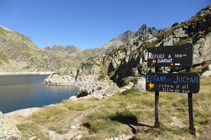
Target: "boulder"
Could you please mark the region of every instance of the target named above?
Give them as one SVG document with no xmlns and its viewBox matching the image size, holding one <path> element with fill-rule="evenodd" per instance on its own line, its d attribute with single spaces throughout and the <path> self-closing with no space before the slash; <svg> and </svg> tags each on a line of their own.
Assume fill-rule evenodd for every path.
<svg viewBox="0 0 211 140">
<path fill-rule="evenodd" d="M 122 82 L 121 86 L 125 86 L 129 84 L 129 82 L 133 82 L 136 81 L 136 77 L 130 76 L 127 77 L 122 79 Z"/>
<path fill-rule="evenodd" d="M 197 64 L 207 61 L 211 60 L 211 45 L 210 47 L 211 41 L 211 32 L 205 35 L 205 40 L 203 39 L 199 39 L 195 45 L 194 43 L 194 49 L 193 60 L 193 64 Z"/>
<path fill-rule="evenodd" d="M 200 78 L 204 78 L 211 77 L 211 71 L 205 71 L 201 76 L 200 74 Z"/>
<path fill-rule="evenodd" d="M 68 99 L 71 101 L 73 101 L 77 100 L 77 97 L 76 96 L 72 96 Z"/>
<path fill-rule="evenodd" d="M 89 95 L 92 94 L 90 93 L 92 92 L 87 89 L 79 89 L 78 94 L 78 98 Z"/>
<path fill-rule="evenodd" d="M 193 48 L 194 46 L 194 50 L 197 49 L 198 49 L 204 46 L 205 42 L 205 39 L 204 38 L 200 38 L 194 45 Z"/>
<path fill-rule="evenodd" d="M 1 111 L 0 112 L 0 139 L 9 140 L 21 140 L 21 133 L 18 129 L 15 124 L 13 124 L 10 120 L 5 117 Z"/>
<path fill-rule="evenodd" d="M 137 81 L 132 88 L 134 90 L 139 90 L 140 93 L 142 93 L 146 91 L 146 79 L 142 77 L 141 78 L 137 80 Z"/>
<path fill-rule="evenodd" d="M 119 91 L 119 87 L 114 85 L 115 86 L 110 86 L 105 92 L 106 97 L 107 96 L 115 94 Z"/>
<path fill-rule="evenodd" d="M 118 92 L 121 93 L 126 90 L 129 89 L 131 89 L 133 87 L 134 83 L 133 82 L 129 82 L 128 85 L 125 86 L 120 88 Z"/>
</svg>

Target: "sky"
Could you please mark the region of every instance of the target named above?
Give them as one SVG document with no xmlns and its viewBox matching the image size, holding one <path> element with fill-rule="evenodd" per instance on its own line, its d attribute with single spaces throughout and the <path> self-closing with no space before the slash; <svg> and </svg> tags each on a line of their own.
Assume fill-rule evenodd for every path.
<svg viewBox="0 0 211 140">
<path fill-rule="evenodd" d="M 81 49 L 88 49 L 97 48 L 105 45 L 113 38 L 129 30 L 136 32 L 144 23 L 149 27 L 154 27 L 157 29 L 163 29 L 167 27 L 171 27 L 175 22 L 183 22 L 189 19 L 203 8 L 211 4 L 211 0 L 136 0 L 0 0 L 0 25 L 25 35 L 29 37 L 39 48 L 52 47 L 55 45 L 63 45 L 61 46 L 73 45 Z"/>
</svg>

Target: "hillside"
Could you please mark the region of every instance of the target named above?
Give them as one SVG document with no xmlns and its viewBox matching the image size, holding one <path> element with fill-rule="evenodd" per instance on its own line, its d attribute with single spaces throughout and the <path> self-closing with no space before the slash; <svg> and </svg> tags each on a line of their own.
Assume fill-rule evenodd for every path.
<svg viewBox="0 0 211 140">
<path fill-rule="evenodd" d="M 0 72 L 21 72 L 26 71 L 33 72 L 37 72 L 42 71 L 40 72 L 51 71 L 67 71 L 68 69 L 66 68 L 75 68 L 79 65 L 77 61 L 71 56 L 68 54 L 60 52 L 59 53 L 41 49 L 36 46 L 30 39 L 30 38 L 24 35 L 14 31 L 2 26 L 0 26 L 0 67 Z M 72 70 L 70 69 L 69 69 L 70 72 Z"/>
<path fill-rule="evenodd" d="M 118 48 L 114 48 L 106 52 L 106 54 L 100 54 L 94 57 L 89 58 L 86 62 L 83 63 L 79 69 L 79 75 L 88 74 L 98 74 L 100 79 L 105 79 L 108 77 L 110 78 L 120 86 L 124 86 L 131 82 L 135 82 L 140 76 L 144 76 L 147 72 L 151 71 L 155 71 L 154 68 L 147 68 L 147 61 L 148 53 L 147 48 L 154 47 L 175 45 L 175 46 L 187 43 L 192 43 L 194 48 L 193 61 L 194 65 L 191 70 L 197 72 L 205 72 L 201 70 L 211 64 L 211 5 L 203 9 L 190 19 L 184 22 L 178 23 L 173 24 L 172 27 L 166 29 L 157 33 L 159 34 L 150 35 L 152 34 L 141 35 L 128 41 L 128 42 L 124 44 L 119 46 Z M 159 71 L 169 72 L 170 68 L 161 67 Z M 172 69 L 174 71 L 182 71 L 181 67 L 180 68 Z"/>
</svg>

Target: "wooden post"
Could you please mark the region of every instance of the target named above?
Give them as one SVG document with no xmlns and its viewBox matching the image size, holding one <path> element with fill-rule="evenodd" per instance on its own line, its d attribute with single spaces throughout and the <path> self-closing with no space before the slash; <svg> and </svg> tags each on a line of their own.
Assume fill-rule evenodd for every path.
<svg viewBox="0 0 211 140">
<path fill-rule="evenodd" d="M 190 132 L 192 135 L 196 135 L 195 129 L 194 126 L 193 109 L 193 106 L 192 93 L 188 93 L 188 100 L 189 114 L 189 122 L 190 128 L 189 126 Z M 190 67 L 187 68 L 187 73 L 191 72 Z"/>
<path fill-rule="evenodd" d="M 155 91 L 155 122 L 154 126 L 155 128 L 159 128 L 160 127 L 159 116 L 159 91 Z M 155 67 L 155 72 L 158 72 L 159 68 L 157 67 Z"/>
</svg>

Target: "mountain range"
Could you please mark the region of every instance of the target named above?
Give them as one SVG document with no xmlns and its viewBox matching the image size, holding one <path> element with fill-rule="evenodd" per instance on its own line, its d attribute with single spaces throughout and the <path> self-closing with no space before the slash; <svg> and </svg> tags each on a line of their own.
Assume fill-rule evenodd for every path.
<svg viewBox="0 0 211 140">
<path fill-rule="evenodd" d="M 80 64 L 82 62 L 89 58 L 89 57 L 97 55 L 99 53 L 104 53 L 112 48 L 116 48 L 120 45 L 126 43 L 133 38 L 137 37 L 137 36 L 150 33 L 154 35 L 158 32 L 155 28 L 149 28 L 144 24 L 137 32 L 127 31 L 125 33 L 121 34 L 115 38 L 114 38 L 105 45 L 101 47 L 93 49 L 85 49 L 87 50 L 80 49 L 72 45 L 66 46 L 65 47 L 58 45 L 54 45 L 52 48 L 48 47 L 42 49 L 36 46 L 30 39 L 30 38 L 20 33 L 11 30 L 5 27 L 0 25 L 0 52 L 1 50 L 0 57 L 0 72 L 25 72 L 27 71 L 32 72 L 36 72 L 43 71 L 41 72 L 50 71 L 56 72 L 61 71 L 66 71 L 74 69 L 75 70 Z"/>
<path fill-rule="evenodd" d="M 194 44 L 194 57 L 199 59 L 194 59 L 194 64 L 206 62 L 210 60 L 209 50 L 208 46 L 211 44 L 209 41 L 209 35 L 211 23 L 211 19 L 210 12 L 211 10 L 210 5 L 200 11 L 190 19 L 185 22 L 179 23 L 174 23 L 172 27 L 162 30 L 158 30 L 154 27 L 148 27 L 144 24 L 135 32 L 127 31 L 110 40 L 107 44 L 98 48 L 82 50 L 72 45 L 66 46 L 55 45 L 51 48 L 47 47 L 44 49 L 39 48 L 31 41 L 29 37 L 9 29 L 0 25 L 0 72 L 23 72 L 28 71 L 41 72 L 49 71 L 58 72 L 64 71 L 69 72 L 73 70 L 76 74 L 77 68 L 79 73 L 97 73 L 100 75 L 105 75 L 112 72 L 114 73 L 109 75 L 118 81 L 118 77 L 124 78 L 131 75 L 144 74 L 148 69 L 146 65 L 147 48 L 172 45 L 178 45 L 190 42 Z M 206 52 L 207 57 L 205 59 L 203 52 Z M 134 63 L 133 65 L 126 64 L 129 62 Z M 119 72 L 123 70 L 126 72 Z M 130 74 L 123 74 L 128 73 Z"/>
</svg>

